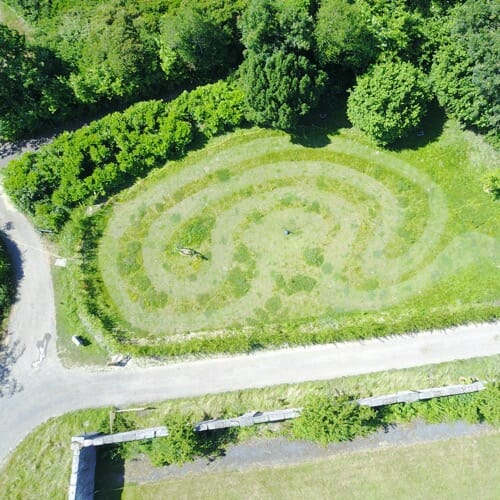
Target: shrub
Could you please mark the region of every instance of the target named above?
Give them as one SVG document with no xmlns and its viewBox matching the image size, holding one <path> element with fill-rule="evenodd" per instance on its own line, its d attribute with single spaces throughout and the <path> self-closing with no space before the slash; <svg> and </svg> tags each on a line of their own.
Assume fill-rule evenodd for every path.
<svg viewBox="0 0 500 500">
<path fill-rule="evenodd" d="M 347 115 L 350 121 L 373 138 L 378 144 L 387 145 L 407 135 L 418 126 L 425 113 L 430 94 L 427 82 L 427 77 L 419 70 L 409 63 L 403 62 L 388 62 L 374 65 L 369 72 L 358 78 L 357 84 L 351 92 L 348 101 Z"/>
<path fill-rule="evenodd" d="M 365 435 L 375 430 L 375 412 L 370 408 L 358 405 L 353 396 L 344 395 L 337 397 L 322 395 L 317 395 L 310 398 L 304 407 L 301 416 L 294 421 L 292 431 L 295 438 L 312 440 L 325 446 L 331 442 L 351 440 L 355 437 Z"/>
<path fill-rule="evenodd" d="M 494 200 L 500 200 L 500 169 L 498 169 L 493 172 L 488 174 L 485 178 L 485 183 L 484 190 L 489 193 L 490 193 Z"/>
</svg>

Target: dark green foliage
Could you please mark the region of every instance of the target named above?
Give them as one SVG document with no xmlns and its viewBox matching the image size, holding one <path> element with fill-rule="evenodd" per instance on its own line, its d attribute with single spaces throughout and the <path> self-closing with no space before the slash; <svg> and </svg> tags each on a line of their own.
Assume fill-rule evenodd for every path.
<svg viewBox="0 0 500 500">
<path fill-rule="evenodd" d="M 0 230 L 0 325 L 6 317 L 13 299 L 15 289 L 14 284 L 14 275 L 10 258 L 7 252 L 3 238 L 3 234 Z"/>
<path fill-rule="evenodd" d="M 357 437 L 362 436 L 393 423 L 409 422 L 417 418 L 422 419 L 430 423 L 465 421 L 472 423 L 486 422 L 497 426 L 500 422 L 500 383 L 491 381 L 483 391 L 453 396 L 437 398 L 413 403 L 401 403 L 379 407 L 375 409 L 359 405 L 355 402 L 357 396 L 343 395 L 339 397 L 334 397 L 327 395 L 316 395 L 309 398 L 303 408 L 301 416 L 292 422 L 291 428 L 292 434 L 295 438 L 306 439 L 320 443 L 325 446 L 331 442 L 351 440 Z"/>
<path fill-rule="evenodd" d="M 422 419 L 430 423 L 465 421 L 472 423 L 486 422 L 497 426 L 500 422 L 500 384 L 496 382 L 490 382 L 483 391 L 453 396 L 443 397 L 412 403 L 400 403 L 377 408 L 377 420 L 379 425 L 402 422 L 408 422 L 416 418 Z"/>
<path fill-rule="evenodd" d="M 152 57 L 148 52 L 148 47 L 144 44 L 136 27 L 132 15 L 123 9 L 123 3 L 118 1 L 113 4 L 108 4 L 102 9 L 98 9 L 90 21 L 87 35 L 78 63 L 78 71 L 72 74 L 70 78 L 70 83 L 78 100 L 83 103 L 94 103 L 103 99 L 110 100 L 118 97 L 127 100 L 140 93 L 140 86 L 148 86 L 148 78 L 153 70 L 149 63 Z"/>
<path fill-rule="evenodd" d="M 206 138 L 213 137 L 242 125 L 244 121 L 244 109 L 243 105 L 244 97 L 243 91 L 238 86 L 222 81 L 209 85 L 201 86 L 189 92 L 185 91 L 171 103 L 171 114 L 184 119 L 194 124 L 197 130 Z"/>
<path fill-rule="evenodd" d="M 358 79 L 357 84 L 349 96 L 347 112 L 350 121 L 377 141 L 381 145 L 389 144 L 407 135 L 417 127 L 426 111 L 429 98 L 429 92 L 426 75 L 409 63 L 399 62 L 389 62 L 375 65 L 369 72 Z"/>
<path fill-rule="evenodd" d="M 500 87 L 498 76 L 500 72 L 500 53 L 499 22 L 500 6 L 498 2 L 487 0 L 470 0 L 455 8 L 452 13 L 448 39 L 439 50 L 432 68 L 432 78 L 438 99 L 450 115 L 456 118 L 464 125 L 491 134 L 493 140 L 498 141 L 498 128 L 500 124 L 500 104 L 498 98 Z"/>
<path fill-rule="evenodd" d="M 303 5 L 300 9 L 296 2 L 286 2 L 278 7 L 277 3 L 267 0 L 254 0 L 244 14 L 241 21 L 242 41 L 245 47 L 244 60 L 240 68 L 241 79 L 248 108 L 247 118 L 255 123 L 285 129 L 289 129 L 295 126 L 300 116 L 304 115 L 317 104 L 319 96 L 326 82 L 326 75 L 317 69 L 312 57 L 312 20 Z"/>
<path fill-rule="evenodd" d="M 198 438 L 194 430 L 194 425 L 188 416 L 177 412 L 167 415 L 163 424 L 167 427 L 168 433 L 168 437 L 151 440 L 150 443 L 144 446 L 144 450 L 150 459 L 152 464 L 158 467 L 175 463 L 182 464 L 193 460 L 199 453 Z"/>
<path fill-rule="evenodd" d="M 195 432 L 193 417 L 189 414 L 174 412 L 168 414 L 163 423 L 167 427 L 168 433 L 168 437 L 154 439 L 140 446 L 140 451 L 145 453 L 150 459 L 152 464 L 158 467 L 173 464 L 177 464 L 181 465 L 192 460 L 198 456 L 205 456 L 218 455 L 222 453 L 224 446 L 233 441 L 237 438 L 237 430 L 229 429 L 218 431 L 213 431 Z"/>
<path fill-rule="evenodd" d="M 54 121 L 65 115 L 72 103 L 70 90 L 64 80 L 65 70 L 51 51 L 28 44 L 24 37 L 0 24 L 0 139 L 12 140 L 30 131 L 37 130 L 42 126 Z"/>
<path fill-rule="evenodd" d="M 344 395 L 336 397 L 324 395 L 317 395 L 309 398 L 303 409 L 300 417 L 293 421 L 292 433 L 297 439 L 306 439 L 317 442 L 325 446 L 331 442 L 351 440 L 356 437 L 368 434 L 376 429 L 375 412 L 370 408 L 358 405 L 355 401 L 355 397 Z"/>
<path fill-rule="evenodd" d="M 159 101 L 150 101 L 136 104 L 122 113 L 114 113 L 75 132 L 62 134 L 35 154 L 29 153 L 10 163 L 6 170 L 4 185 L 6 190 L 18 206 L 35 218 L 38 225 L 49 228 L 59 228 L 67 220 L 72 209 L 97 197 L 108 196 L 131 184 L 134 179 L 143 176 L 153 168 L 163 165 L 167 160 L 181 157 L 192 142 L 194 130 L 199 135 L 206 138 L 241 125 L 243 118 L 243 97 L 240 90 L 224 82 L 220 82 L 182 94 L 169 105 Z"/>
<path fill-rule="evenodd" d="M 497 426 L 500 425 L 500 382 L 496 381 L 488 384 L 485 390 L 479 393 L 477 399 L 478 412 L 481 420 Z"/>
<path fill-rule="evenodd" d="M 196 6 L 185 3 L 181 8 L 174 13 L 168 15 L 163 19 L 160 42 L 160 52 L 162 68 L 168 80 L 178 80 L 182 78 L 198 81 L 202 79 L 213 78 L 223 73 L 230 65 L 230 48 L 232 41 L 230 35 L 225 31 Z"/>
<path fill-rule="evenodd" d="M 259 54 L 247 53 L 246 59 L 241 67 L 243 87 L 249 108 L 247 115 L 249 120 L 261 125 L 269 125 L 282 129 L 289 129 L 296 125 L 299 117 L 304 115 L 317 104 L 320 89 L 325 81 L 323 74 L 318 72 L 315 66 L 304 56 L 279 50 L 271 54 L 263 53 Z"/>
</svg>

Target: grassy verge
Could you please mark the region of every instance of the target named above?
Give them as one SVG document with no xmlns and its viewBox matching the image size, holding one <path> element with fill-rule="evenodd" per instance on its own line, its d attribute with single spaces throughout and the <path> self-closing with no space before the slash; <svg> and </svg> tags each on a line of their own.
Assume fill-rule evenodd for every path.
<svg viewBox="0 0 500 500">
<path fill-rule="evenodd" d="M 395 391 L 456 383 L 472 378 L 487 379 L 497 379 L 500 356 L 490 357 L 395 371 L 302 384 L 279 386 L 256 390 L 251 390 L 169 401 L 152 405 L 153 409 L 131 416 L 136 427 L 146 427 L 160 424 L 167 415 L 175 411 L 190 414 L 192 418 L 201 420 L 208 415 L 214 416 L 242 414 L 249 410 L 269 410 L 274 408 L 302 406 L 310 394 L 358 393 L 364 395 L 387 393 Z M 96 409 L 69 413 L 63 416 L 51 419 L 37 428 L 19 445 L 0 472 L 0 490 L 6 498 L 35 498 L 39 499 L 66 498 L 71 459 L 70 440 L 71 436 L 100 429 L 109 417 L 109 409 Z M 241 438 L 260 431 L 256 427 L 239 434 Z"/>
<path fill-rule="evenodd" d="M 500 444 L 500 432 L 495 432 L 484 436 L 453 439 L 440 442 L 397 447 L 389 449 L 343 455 L 325 460 L 293 466 L 268 468 L 245 472 L 214 473 L 205 475 L 190 475 L 184 478 L 143 485 L 131 484 L 125 485 L 121 498 L 131 500 L 138 499 L 181 498 L 261 498 L 283 499 L 298 498 L 368 498 L 372 499 L 399 498 L 473 498 L 492 499 L 497 498 L 499 460 L 497 451 Z"/>
</svg>

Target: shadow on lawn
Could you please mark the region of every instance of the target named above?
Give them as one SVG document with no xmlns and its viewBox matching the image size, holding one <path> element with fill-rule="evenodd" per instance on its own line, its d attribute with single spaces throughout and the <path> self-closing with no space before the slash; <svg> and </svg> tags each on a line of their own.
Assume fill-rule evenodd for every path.
<svg viewBox="0 0 500 500">
<path fill-rule="evenodd" d="M 346 110 L 347 104 L 347 95 L 335 93 L 328 93 L 321 98 L 317 107 L 301 119 L 299 123 L 290 133 L 292 143 L 301 145 L 311 148 L 319 148 L 327 146 L 330 142 L 329 135 L 336 135 L 341 128 L 347 128 L 351 126 L 347 118 Z"/>
<path fill-rule="evenodd" d="M 418 149 L 438 140 L 442 133 L 446 119 L 446 116 L 444 111 L 436 101 L 431 101 L 428 112 L 420 124 L 415 131 L 411 132 L 408 136 L 397 141 L 388 147 L 389 150 L 394 151 L 400 151 L 406 149 Z"/>
</svg>

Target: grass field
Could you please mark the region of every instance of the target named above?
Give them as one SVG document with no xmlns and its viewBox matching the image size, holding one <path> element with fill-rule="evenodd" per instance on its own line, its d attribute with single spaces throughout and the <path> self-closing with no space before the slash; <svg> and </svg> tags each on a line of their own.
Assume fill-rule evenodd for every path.
<svg viewBox="0 0 500 500">
<path fill-rule="evenodd" d="M 229 499 L 251 498 L 294 499 L 314 498 L 359 499 L 411 498 L 416 499 L 438 498 L 443 499 L 459 499 L 480 498 L 484 500 L 498 498 L 500 476 L 498 471 L 500 466 L 498 451 L 500 444 L 500 433 L 496 432 L 488 435 L 455 439 L 445 441 L 342 455 L 330 459 L 293 466 L 267 468 L 245 472 L 214 473 L 203 475 L 190 475 L 185 478 L 141 485 L 129 484 L 125 486 L 121 498 L 129 500 L 140 500 L 165 498 L 214 499 L 222 498 Z"/>
<path fill-rule="evenodd" d="M 303 146 L 281 132 L 248 129 L 214 140 L 205 149 L 190 154 L 185 160 L 170 164 L 117 197 L 105 216 L 106 222 L 96 254 L 96 276 L 89 288 L 99 291 L 99 299 L 94 301 L 107 327 L 121 338 L 140 346 L 170 344 L 188 339 L 216 343 L 213 337 L 256 336 L 242 347 L 326 341 L 447 325 L 462 321 L 498 317 L 500 289 L 500 207 L 483 190 L 482 175 L 500 161 L 497 154 L 472 134 L 464 133 L 449 121 L 439 138 L 419 147 L 390 151 L 379 150 L 351 129 L 341 129 L 320 147 Z M 178 250 L 182 247 L 198 251 L 198 257 L 183 256 Z M 232 350 L 225 348 L 205 346 L 206 350 Z"/>
<path fill-rule="evenodd" d="M 192 415 L 194 419 L 202 420 L 207 416 L 238 415 L 250 410 L 263 410 L 302 406 L 309 394 L 337 394 L 341 392 L 363 396 L 458 383 L 474 378 L 485 380 L 497 380 L 500 356 L 493 357 L 473 359 L 403 370 L 397 370 L 333 380 L 280 386 L 162 402 L 151 405 L 152 410 L 130 415 L 137 428 L 160 425 L 167 413 L 177 411 Z M 70 446 L 71 436 L 94 431 L 109 423 L 109 408 L 73 412 L 50 420 L 35 429 L 14 451 L 0 472 L 0 496 L 10 499 L 66 499 L 72 456 Z M 243 429 L 239 436 L 250 435 L 259 430 L 255 427 Z"/>
</svg>

